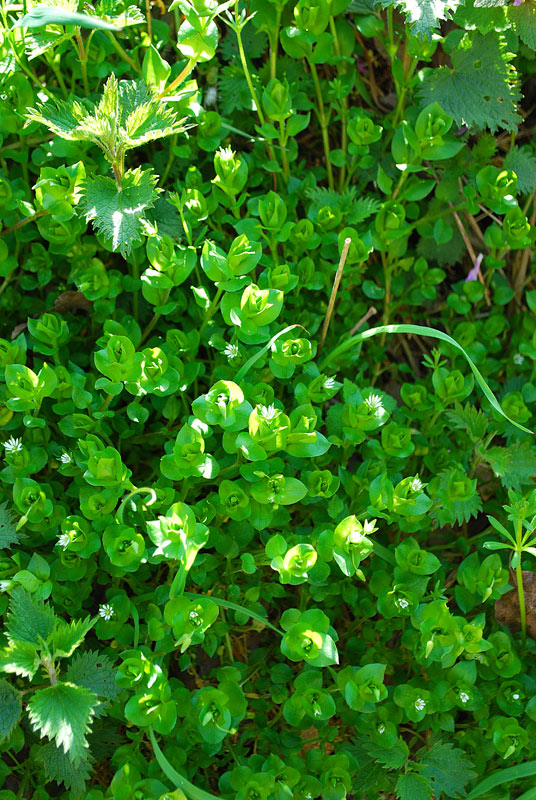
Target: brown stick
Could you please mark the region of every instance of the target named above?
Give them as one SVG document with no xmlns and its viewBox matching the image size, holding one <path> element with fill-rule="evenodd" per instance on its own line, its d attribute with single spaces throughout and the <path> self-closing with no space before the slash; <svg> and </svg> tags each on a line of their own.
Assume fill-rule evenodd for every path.
<svg viewBox="0 0 536 800">
<path fill-rule="evenodd" d="M 346 238 L 342 250 L 339 263 L 335 277 L 327 310 L 322 331 L 319 347 L 320 351 L 325 340 L 333 311 L 335 301 L 342 276 L 345 263 L 351 242 L 351 238 Z"/>
</svg>

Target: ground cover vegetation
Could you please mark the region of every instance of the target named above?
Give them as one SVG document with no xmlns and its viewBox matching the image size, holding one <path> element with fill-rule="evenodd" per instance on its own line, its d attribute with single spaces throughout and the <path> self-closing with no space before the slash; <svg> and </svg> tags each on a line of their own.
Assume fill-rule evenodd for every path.
<svg viewBox="0 0 536 800">
<path fill-rule="evenodd" d="M 344 800 L 534 799 L 536 720 L 536 443 L 536 291 L 532 255 L 536 231 L 536 162 L 533 139 L 536 56 L 536 3 L 498 0 L 248 0 L 115 1 L 48 0 L 47 4 L 1 0 L 0 107 L 0 433 L 4 451 L 0 475 L 0 798 L 116 800 Z"/>
</svg>

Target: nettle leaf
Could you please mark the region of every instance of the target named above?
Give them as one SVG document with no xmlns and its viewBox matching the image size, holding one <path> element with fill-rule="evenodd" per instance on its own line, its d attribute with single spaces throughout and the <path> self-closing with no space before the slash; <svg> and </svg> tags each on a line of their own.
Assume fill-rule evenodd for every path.
<svg viewBox="0 0 536 800">
<path fill-rule="evenodd" d="M 18 641 L 38 646 L 50 636 L 54 627 L 55 616 L 51 607 L 22 588 L 17 588 L 12 592 L 6 627 L 7 636 L 12 641 Z"/>
<path fill-rule="evenodd" d="M 464 35 L 458 49 L 452 53 L 452 69 L 444 66 L 428 71 L 427 76 L 420 89 L 420 98 L 425 103 L 438 102 L 444 111 L 455 119 L 458 124 L 465 124 L 472 129 L 483 129 L 487 127 L 493 132 L 500 128 L 513 132 L 522 119 L 516 109 L 521 97 L 516 81 L 516 73 L 511 63 L 513 55 L 508 49 L 505 37 L 494 32 L 483 36 L 477 33 Z"/>
<path fill-rule="evenodd" d="M 95 621 L 89 617 L 84 620 L 72 620 L 70 624 L 60 618 L 56 619 L 55 627 L 52 636 L 51 647 L 55 657 L 69 657 L 74 651 L 83 641 L 89 630 L 93 627 Z"/>
<path fill-rule="evenodd" d="M 423 766 L 422 775 L 431 782 L 434 795 L 438 797 L 444 793 L 448 798 L 466 797 L 466 784 L 473 780 L 478 774 L 473 770 L 473 765 L 462 750 L 456 748 L 450 743 L 437 742 L 427 752 L 424 748 L 419 751 L 420 762 Z"/>
<path fill-rule="evenodd" d="M 142 12 L 134 5 L 128 6 L 125 10 L 118 12 L 117 7 L 117 0 L 102 0 L 95 12 L 99 17 L 104 19 L 113 24 L 122 28 L 145 23 L 145 18 Z"/>
<path fill-rule="evenodd" d="M 70 682 L 83 687 L 100 697 L 110 700 L 115 699 L 119 693 L 119 688 L 115 681 L 116 670 L 108 657 L 93 651 L 76 654 L 72 660 L 65 674 L 66 679 Z"/>
<path fill-rule="evenodd" d="M 17 724 L 20 718 L 22 711 L 22 701 L 20 692 L 5 680 L 0 680 L 0 741 L 4 739 L 9 738 L 14 728 Z"/>
<path fill-rule="evenodd" d="M 33 678 L 39 666 L 40 660 L 38 654 L 34 645 L 20 641 L 12 643 L 0 653 L 0 670 L 4 672 L 13 673 L 24 677 Z"/>
<path fill-rule="evenodd" d="M 38 122 L 48 127 L 50 131 L 65 139 L 72 141 L 83 141 L 88 140 L 88 136 L 82 131 L 80 122 L 90 114 L 90 105 L 74 99 L 67 101 L 56 99 L 51 99 L 35 108 L 29 108 L 26 113 L 27 125 L 31 122 Z"/>
<path fill-rule="evenodd" d="M 433 796 L 432 787 L 426 778 L 421 775 L 415 773 L 401 774 L 397 781 L 395 789 L 396 797 L 400 800 L 430 800 Z"/>
<path fill-rule="evenodd" d="M 533 50 L 536 50 L 536 8 L 532 2 L 522 2 L 520 5 L 512 4 L 507 8 L 507 17 L 515 32 L 524 44 Z"/>
<path fill-rule="evenodd" d="M 530 193 L 536 189 L 536 158 L 528 147 L 521 147 L 515 146 L 510 148 L 503 161 L 503 167 L 516 172 L 518 190 L 523 194 Z M 535 31 L 536 29 L 536 19 L 535 21 Z"/>
<path fill-rule="evenodd" d="M 125 257 L 129 254 L 132 244 L 141 240 L 145 212 L 153 206 L 159 194 L 156 188 L 157 178 L 151 170 L 144 170 L 139 169 L 126 171 L 121 181 L 121 190 L 118 190 L 115 180 L 109 177 L 99 176 L 86 180 L 82 188 L 82 195 L 79 206 L 88 221 L 93 220 L 96 231 L 106 239 L 110 240 L 114 251 L 118 251 Z"/>
<path fill-rule="evenodd" d="M 0 549 L 10 548 L 12 544 L 19 544 L 19 535 L 17 532 L 15 518 L 8 506 L 8 502 L 0 503 Z"/>
<path fill-rule="evenodd" d="M 411 26 L 411 33 L 421 39 L 425 38 L 430 39 L 442 20 L 450 19 L 453 12 L 463 0 L 394 0 L 380 0 L 380 6 L 385 7 L 393 5 L 398 8 L 406 15 L 407 21 Z"/>
<path fill-rule="evenodd" d="M 98 702 L 96 695 L 83 687 L 68 683 L 63 682 L 35 691 L 28 703 L 27 708 L 31 724 L 36 732 L 55 740 L 58 747 L 63 747 L 64 752 L 68 753 L 74 764 L 81 760 L 87 747 L 86 733 L 90 731 L 90 724 L 94 714 L 94 709 Z"/>
<path fill-rule="evenodd" d="M 492 468 L 496 476 L 500 478 L 501 482 L 505 488 L 520 491 L 522 486 L 531 485 L 536 474 L 536 451 L 526 439 L 507 447 L 493 447 L 486 452 L 485 458 Z"/>
<path fill-rule="evenodd" d="M 76 766 L 66 753 L 61 749 L 56 746 L 54 742 L 49 742 L 38 749 L 37 760 L 43 763 L 45 774 L 47 781 L 54 781 L 59 784 L 63 783 L 67 789 L 72 790 L 75 795 L 79 796 L 83 794 L 85 789 L 86 783 L 91 776 L 92 768 L 92 761 L 88 758 L 81 759 Z"/>
</svg>

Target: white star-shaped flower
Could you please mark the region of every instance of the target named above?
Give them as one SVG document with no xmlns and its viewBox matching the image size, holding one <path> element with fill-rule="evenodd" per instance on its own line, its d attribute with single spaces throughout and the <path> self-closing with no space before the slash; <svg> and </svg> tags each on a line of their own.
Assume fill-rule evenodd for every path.
<svg viewBox="0 0 536 800">
<path fill-rule="evenodd" d="M 21 451 L 23 446 L 22 443 L 22 439 L 18 438 L 10 437 L 4 444 L 5 450 L 8 452 L 17 452 Z"/>
<path fill-rule="evenodd" d="M 115 612 L 111 604 L 102 604 L 99 608 L 98 614 L 102 618 L 107 621 L 111 620 L 115 616 Z"/>
</svg>

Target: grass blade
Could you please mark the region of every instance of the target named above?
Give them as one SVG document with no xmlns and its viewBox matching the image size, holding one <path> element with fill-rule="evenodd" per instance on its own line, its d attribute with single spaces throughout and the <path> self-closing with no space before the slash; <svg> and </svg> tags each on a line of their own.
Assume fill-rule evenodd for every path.
<svg viewBox="0 0 536 800">
<path fill-rule="evenodd" d="M 466 798 L 466 800 L 475 800 L 487 792 L 497 787 L 506 783 L 511 783 L 520 779 L 536 775 L 536 761 L 532 761 L 521 764 L 500 770 L 482 781 L 472 790 Z"/>
</svg>

